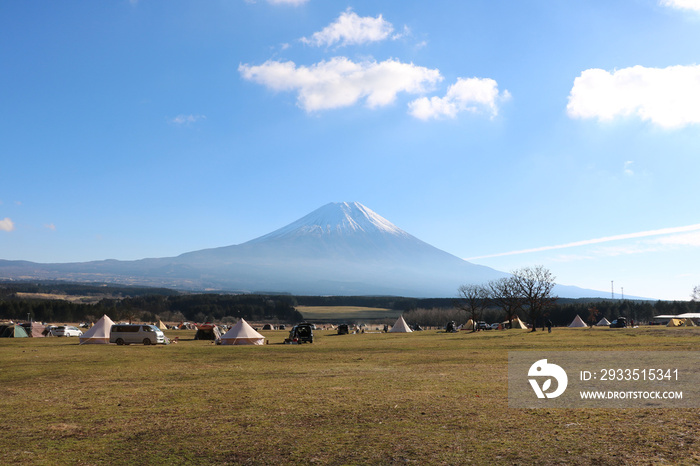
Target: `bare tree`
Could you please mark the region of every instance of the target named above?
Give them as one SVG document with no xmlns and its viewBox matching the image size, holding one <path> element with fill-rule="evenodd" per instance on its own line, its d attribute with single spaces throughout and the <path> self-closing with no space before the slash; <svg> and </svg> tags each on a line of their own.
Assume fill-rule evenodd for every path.
<svg viewBox="0 0 700 466">
<path fill-rule="evenodd" d="M 513 277 L 504 277 L 500 279 L 491 281 L 488 284 L 491 301 L 505 312 L 508 327 L 510 328 L 512 320 L 517 316 L 517 312 L 522 309 L 522 298 L 515 285 Z"/>
<path fill-rule="evenodd" d="M 590 326 L 591 330 L 595 326 L 598 321 L 599 309 L 598 311 L 597 307 L 593 306 L 593 307 L 588 308 L 589 316 L 588 315 L 588 320 L 590 324 Z"/>
<path fill-rule="evenodd" d="M 691 301 L 698 302 L 700 302 L 700 285 L 698 285 L 693 288 L 693 291 L 691 295 Z"/>
<path fill-rule="evenodd" d="M 532 325 L 532 332 L 535 332 L 538 319 L 543 316 L 544 311 L 553 305 L 558 297 L 552 295 L 552 291 L 555 285 L 555 278 L 549 270 L 540 265 L 531 268 L 525 267 L 512 272 L 512 276 L 517 292 L 521 295 Z"/>
<path fill-rule="evenodd" d="M 482 285 L 468 284 L 470 285 L 463 285 L 458 288 L 459 299 L 456 304 L 456 307 L 465 311 L 470 315 L 473 322 L 473 331 L 477 330 L 476 324 L 479 320 L 480 322 L 483 311 L 487 308 L 489 300 L 489 289 Z"/>
</svg>

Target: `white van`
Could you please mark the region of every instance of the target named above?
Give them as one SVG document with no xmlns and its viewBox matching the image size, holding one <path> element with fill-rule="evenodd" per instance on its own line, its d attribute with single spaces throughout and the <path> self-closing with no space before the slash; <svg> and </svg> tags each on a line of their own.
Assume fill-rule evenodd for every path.
<svg viewBox="0 0 700 466">
<path fill-rule="evenodd" d="M 110 343 L 116 343 L 117 345 L 140 344 L 148 345 L 155 344 L 165 344 L 165 338 L 164 333 L 154 325 L 120 324 L 116 324 L 111 326 L 110 339 Z"/>
</svg>

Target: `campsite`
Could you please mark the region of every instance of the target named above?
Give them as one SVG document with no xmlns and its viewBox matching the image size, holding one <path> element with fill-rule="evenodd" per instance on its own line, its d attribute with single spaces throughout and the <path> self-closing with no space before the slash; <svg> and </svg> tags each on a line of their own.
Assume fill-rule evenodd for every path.
<svg viewBox="0 0 700 466">
<path fill-rule="evenodd" d="M 519 329 L 448 333 L 438 329 L 407 333 L 379 332 L 340 335 L 334 330 L 316 330 L 314 344 L 284 345 L 288 330 L 260 330 L 267 345 L 216 345 L 210 340 L 194 340 L 196 330 L 164 330 L 167 337 L 178 344 L 151 346 L 136 345 L 80 344 L 78 338 L 0 338 L 3 369 L 0 373 L 2 420 L 4 434 L 0 439 L 5 464 L 301 464 L 537 464 L 624 464 L 697 463 L 700 413 L 690 409 L 613 409 L 527 410 L 507 407 L 507 351 L 548 349 L 593 351 L 700 350 L 700 328 L 647 326 L 634 329 L 556 327 L 552 333 Z M 625 449 L 618 442 L 624 436 Z"/>
</svg>

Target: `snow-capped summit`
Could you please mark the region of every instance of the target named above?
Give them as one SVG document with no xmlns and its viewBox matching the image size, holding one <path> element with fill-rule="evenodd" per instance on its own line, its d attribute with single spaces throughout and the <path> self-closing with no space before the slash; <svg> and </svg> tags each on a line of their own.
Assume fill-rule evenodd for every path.
<svg viewBox="0 0 700 466">
<path fill-rule="evenodd" d="M 410 235 L 367 207 L 357 202 L 340 202 L 327 204 L 286 226 L 250 242 L 266 241 L 275 238 L 293 237 L 302 235 L 325 236 L 359 234 L 386 234 L 406 237 Z"/>
<path fill-rule="evenodd" d="M 40 264 L 18 261 L 0 261 L 0 270 L 5 278 L 24 277 L 84 281 L 94 281 L 161 286 L 189 289 L 212 289 L 234 291 L 288 292 L 294 294 L 351 295 L 372 295 L 376 294 L 424 297 L 453 297 L 462 284 L 481 283 L 508 275 L 491 268 L 470 263 L 426 243 L 402 230 L 370 209 L 356 202 L 329 203 L 296 221 L 271 233 L 241 244 L 188 252 L 176 257 L 125 261 L 108 260 L 83 263 L 55 264 Z M 578 289 L 579 296 L 596 296 L 597 292 L 583 295 Z"/>
</svg>

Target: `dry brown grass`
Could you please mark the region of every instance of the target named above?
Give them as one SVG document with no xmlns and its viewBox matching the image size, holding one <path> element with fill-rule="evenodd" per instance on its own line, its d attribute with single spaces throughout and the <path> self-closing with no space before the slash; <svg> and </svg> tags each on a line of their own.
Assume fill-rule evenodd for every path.
<svg viewBox="0 0 700 466">
<path fill-rule="evenodd" d="M 514 331 L 447 334 L 433 331 L 404 334 L 335 335 L 331 332 L 319 332 L 315 344 L 282 345 L 287 331 L 261 331 L 271 342 L 263 347 L 226 347 L 192 339 L 193 331 L 166 331 L 170 337 L 180 336 L 179 344 L 159 347 L 78 345 L 76 338 L 0 339 L 0 450 L 5 464 L 434 464 L 698 464 L 700 412 L 694 409 L 522 410 L 507 407 L 507 351 L 512 350 L 700 350 L 700 329 L 651 328 L 630 330 L 589 330 L 555 329 L 553 333 Z"/>
</svg>

